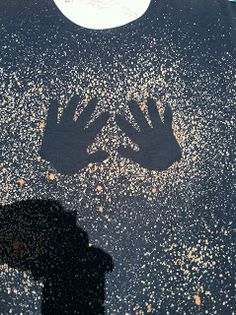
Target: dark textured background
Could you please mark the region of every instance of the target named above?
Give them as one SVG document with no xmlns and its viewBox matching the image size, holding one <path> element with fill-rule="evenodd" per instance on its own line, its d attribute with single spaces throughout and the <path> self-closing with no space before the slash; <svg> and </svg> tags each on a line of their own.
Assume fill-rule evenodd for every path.
<svg viewBox="0 0 236 315">
<path fill-rule="evenodd" d="M 61 14 L 51 0 L 18 1 L 2 0 L 0 5 L 1 19 L 1 92 L 2 96 L 0 122 L 1 136 L 0 192 L 2 205 L 32 198 L 49 198 L 59 200 L 66 210 L 77 212 L 79 225 L 87 231 L 91 243 L 102 248 L 114 258 L 115 270 L 107 276 L 107 314 L 211 314 L 227 315 L 236 310 L 233 296 L 235 288 L 235 244 L 233 238 L 235 217 L 233 181 L 234 177 L 233 152 L 235 145 L 234 133 L 235 79 L 236 56 L 235 51 L 236 14 L 235 4 L 225 1 L 206 0 L 190 1 L 152 1 L 148 10 L 140 19 L 123 27 L 102 31 L 87 30 L 74 25 Z M 38 154 L 42 141 L 44 127 L 51 98 L 56 97 L 63 110 L 73 93 L 84 91 L 85 101 L 78 110 L 86 106 L 86 99 L 96 95 L 99 99 L 96 115 L 107 110 L 112 116 L 107 125 L 98 136 L 92 149 L 106 149 L 110 154 L 110 159 L 101 164 L 91 165 L 73 176 L 64 176 L 56 172 L 49 163 L 41 159 Z M 182 160 L 163 173 L 147 170 L 117 154 L 117 146 L 130 142 L 114 122 L 114 113 L 121 113 L 131 118 L 127 105 L 128 99 L 135 98 L 142 103 L 148 96 L 161 100 L 161 106 L 169 103 L 174 113 L 174 131 L 183 152 Z M 1 295 L 5 297 L 7 303 L 1 303 L 0 312 L 18 314 L 40 314 L 40 283 L 34 283 L 30 277 L 3 266 L 1 270 Z"/>
</svg>

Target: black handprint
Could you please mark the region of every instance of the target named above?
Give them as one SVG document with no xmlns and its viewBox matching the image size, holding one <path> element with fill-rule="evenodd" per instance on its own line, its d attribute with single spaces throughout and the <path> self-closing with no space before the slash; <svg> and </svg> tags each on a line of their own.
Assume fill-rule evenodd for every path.
<svg viewBox="0 0 236 315">
<path fill-rule="evenodd" d="M 40 154 L 45 160 L 50 161 L 57 171 L 64 174 L 71 175 L 77 172 L 88 165 L 90 163 L 101 162 L 107 158 L 108 154 L 103 151 L 99 151 L 93 154 L 88 154 L 87 150 L 88 146 L 92 144 L 97 134 L 106 123 L 109 117 L 109 113 L 103 113 L 93 122 L 86 128 L 87 125 L 95 109 L 97 103 L 96 99 L 92 99 L 77 120 L 73 120 L 76 108 L 81 98 L 75 95 L 70 101 L 63 113 L 60 123 L 57 123 L 58 109 L 57 102 L 53 101 L 50 107 L 48 114 L 47 122 Z"/>
<path fill-rule="evenodd" d="M 166 107 L 164 114 L 164 123 L 161 119 L 158 110 L 154 101 L 150 99 L 147 102 L 149 115 L 152 123 L 152 127 L 149 125 L 136 101 L 130 101 L 129 104 L 130 111 L 139 125 L 140 131 L 137 131 L 123 116 L 119 115 L 116 116 L 116 121 L 121 130 L 125 132 L 131 140 L 135 142 L 139 147 L 139 151 L 135 151 L 130 148 L 120 147 L 118 152 L 125 157 L 129 158 L 138 163 L 143 167 L 153 170 L 164 171 L 175 162 L 180 160 L 181 156 L 181 149 L 174 135 L 172 128 L 172 112 L 170 107 Z"/>
</svg>

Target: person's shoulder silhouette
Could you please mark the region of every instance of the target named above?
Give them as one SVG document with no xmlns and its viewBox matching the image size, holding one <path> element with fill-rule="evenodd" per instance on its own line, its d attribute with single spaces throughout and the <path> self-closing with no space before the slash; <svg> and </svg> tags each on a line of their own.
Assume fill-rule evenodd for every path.
<svg viewBox="0 0 236 315">
<path fill-rule="evenodd" d="M 42 305 L 42 314 L 104 314 L 105 288 L 105 273 L 113 270 L 113 265 L 112 258 L 101 249 L 89 246 L 89 239 L 87 233 L 76 225 L 76 216 L 70 213 L 66 213 L 59 202 L 52 200 L 25 200 L 0 208 L 0 257 L 3 262 L 16 269 L 30 272 L 36 280 L 40 279 L 44 282 Z"/>
</svg>

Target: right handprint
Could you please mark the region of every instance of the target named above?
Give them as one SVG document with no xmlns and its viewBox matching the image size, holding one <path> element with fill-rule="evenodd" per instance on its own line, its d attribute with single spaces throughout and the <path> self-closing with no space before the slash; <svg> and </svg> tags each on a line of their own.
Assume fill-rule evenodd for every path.
<svg viewBox="0 0 236 315">
<path fill-rule="evenodd" d="M 181 149 L 174 135 L 172 127 L 172 111 L 170 107 L 166 107 L 164 114 L 164 121 L 161 120 L 155 101 L 149 98 L 147 102 L 148 108 L 148 112 L 151 122 L 152 128 L 148 123 L 144 116 L 144 115 L 137 102 L 133 100 L 129 102 L 129 107 L 132 114 L 138 124 L 140 131 L 137 131 L 123 116 L 119 115 L 116 116 L 116 122 L 123 132 L 125 132 L 130 139 L 139 146 L 139 151 L 134 151 L 133 149 L 124 147 L 123 146 L 119 148 L 119 153 L 123 156 L 130 159 L 140 164 L 141 166 L 151 170 L 163 171 L 167 169 L 175 162 L 181 160 Z"/>
</svg>

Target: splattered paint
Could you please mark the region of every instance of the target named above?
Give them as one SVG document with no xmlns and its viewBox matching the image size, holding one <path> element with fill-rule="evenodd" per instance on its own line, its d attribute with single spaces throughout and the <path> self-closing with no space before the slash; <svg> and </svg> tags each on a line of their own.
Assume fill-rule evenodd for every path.
<svg viewBox="0 0 236 315">
<path fill-rule="evenodd" d="M 113 258 L 114 270 L 106 275 L 106 293 L 105 306 L 106 314 L 209 314 L 226 315 L 235 313 L 235 256 L 234 155 L 235 139 L 234 135 L 235 117 L 236 68 L 235 47 L 235 4 L 225 1 L 152 1 L 148 10 L 141 18 L 120 28 L 100 31 L 85 29 L 75 25 L 65 18 L 52 1 L 42 0 L 39 5 L 37 1 L 21 1 L 21 6 L 15 1 L 1 2 L 2 25 L 1 44 L 1 92 L 2 96 L 0 121 L 1 135 L 0 193 L 2 206 L 29 199 L 53 199 L 60 203 L 66 211 L 77 214 L 77 225 L 87 232 L 92 246 L 101 248 Z M 57 99 L 59 121 L 73 95 L 80 93 L 84 96 L 74 115 L 79 118 L 90 100 L 95 97 L 99 100 L 91 121 L 95 121 L 102 113 L 108 112 L 110 117 L 89 148 L 89 152 L 106 151 L 110 156 L 101 163 L 91 163 L 71 176 L 62 174 L 40 155 L 51 99 Z M 167 104 L 172 109 L 174 134 L 182 151 L 181 159 L 162 172 L 148 169 L 121 155 L 118 150 L 121 145 L 137 150 L 137 145 L 119 128 L 115 118 L 118 113 L 127 118 L 134 128 L 138 128 L 128 106 L 129 100 L 136 99 L 148 121 L 147 98 L 156 99 L 162 121 Z M 44 283 L 40 280 L 35 281 L 30 273 L 3 264 L 1 268 L 1 290 L 2 302 L 0 308 L 2 314 L 40 314 Z M 21 246 L 17 238 L 13 244 L 14 249 Z"/>
</svg>

